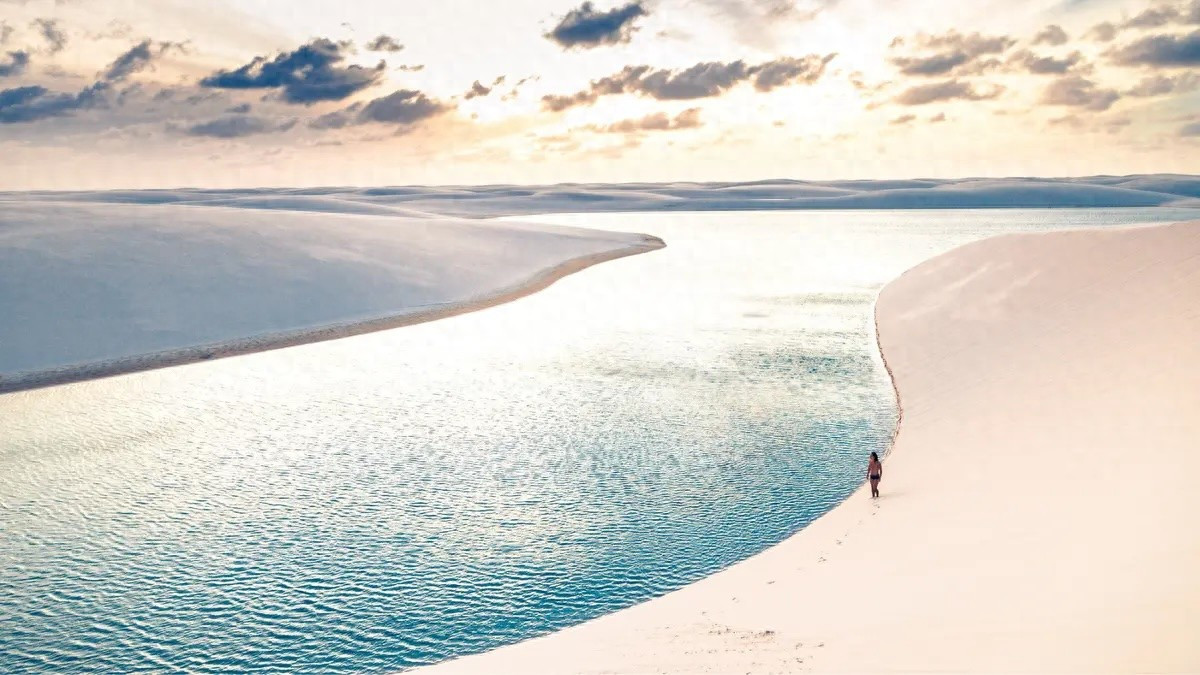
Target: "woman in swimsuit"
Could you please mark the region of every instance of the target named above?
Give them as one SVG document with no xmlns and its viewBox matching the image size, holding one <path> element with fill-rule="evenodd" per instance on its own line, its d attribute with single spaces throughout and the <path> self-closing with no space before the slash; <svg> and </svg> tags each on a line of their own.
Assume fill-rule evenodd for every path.
<svg viewBox="0 0 1200 675">
<path fill-rule="evenodd" d="M 871 486 L 872 497 L 874 498 L 879 496 L 878 486 L 882 477 L 882 465 L 876 452 L 872 452 L 869 461 L 867 471 L 868 478 Z"/>
</svg>

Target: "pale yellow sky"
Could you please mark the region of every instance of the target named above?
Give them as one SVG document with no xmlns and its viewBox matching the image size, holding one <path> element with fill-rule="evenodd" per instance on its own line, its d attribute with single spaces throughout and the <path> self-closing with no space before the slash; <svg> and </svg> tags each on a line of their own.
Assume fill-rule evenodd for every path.
<svg viewBox="0 0 1200 675">
<path fill-rule="evenodd" d="M 1094 0 L 987 0 L 982 2 L 831 0 L 654 0 L 586 3 L 551 0 L 400 2 L 393 0 L 225 0 L 204 3 L 181 0 L 0 0 L 0 189 L 207 186 L 283 186 L 435 183 L 866 178 L 986 175 L 1065 175 L 1200 171 L 1200 0 L 1162 2 Z M 368 49 L 381 34 L 404 48 Z M 546 97 L 575 97 L 575 104 L 555 110 Z M 323 61 L 307 60 L 315 43 Z"/>
</svg>

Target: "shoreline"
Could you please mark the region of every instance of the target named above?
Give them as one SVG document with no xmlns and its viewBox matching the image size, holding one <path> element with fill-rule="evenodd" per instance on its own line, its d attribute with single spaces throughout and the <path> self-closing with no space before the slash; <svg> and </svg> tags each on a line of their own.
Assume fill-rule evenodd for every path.
<svg viewBox="0 0 1200 675">
<path fill-rule="evenodd" d="M 525 280 L 461 302 L 428 305 L 385 316 L 309 328 L 304 328 L 210 344 L 175 349 L 86 364 L 35 371 L 18 372 L 0 377 L 0 395 L 184 365 L 331 340 L 423 323 L 485 309 L 519 299 L 545 289 L 560 279 L 595 265 L 664 248 L 666 244 L 660 238 L 642 234 L 643 243 L 572 258 L 537 272 Z"/>
<path fill-rule="evenodd" d="M 813 523 L 771 548 L 676 591 L 547 635 L 420 669 L 432 673 L 617 673 L 946 671 L 953 672 L 1193 672 L 1200 667 L 1200 645 L 1190 635 L 1200 621 L 1200 583 L 1192 572 L 1200 562 L 1200 534 L 1188 521 L 1198 504 L 1186 482 L 1200 467 L 1193 448 L 1200 422 L 1189 421 L 1200 404 L 1200 258 L 1200 221 L 1162 225 L 1003 235 L 963 246 L 911 267 L 880 290 L 874 310 L 877 346 L 895 392 L 899 418 L 888 453 L 881 499 L 868 499 L 865 484 Z"/>
</svg>

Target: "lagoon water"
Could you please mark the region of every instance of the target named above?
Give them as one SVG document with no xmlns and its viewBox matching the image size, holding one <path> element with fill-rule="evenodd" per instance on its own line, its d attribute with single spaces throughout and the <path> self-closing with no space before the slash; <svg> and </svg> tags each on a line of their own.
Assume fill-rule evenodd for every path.
<svg viewBox="0 0 1200 675">
<path fill-rule="evenodd" d="M 871 311 L 876 290 L 904 269 L 962 243 L 999 233 L 1196 218 L 1196 211 L 1161 209 L 757 212 L 563 215 L 527 219 L 655 234 L 669 242 L 665 250 L 596 266 L 517 302 L 437 322 L 289 349 L 0 397 L 0 670 L 243 672 L 249 670 L 378 672 L 425 664 L 539 635 L 665 593 L 763 550 L 831 509 L 861 482 L 866 453 L 886 449 L 896 421 L 892 392 L 875 350 Z"/>
</svg>

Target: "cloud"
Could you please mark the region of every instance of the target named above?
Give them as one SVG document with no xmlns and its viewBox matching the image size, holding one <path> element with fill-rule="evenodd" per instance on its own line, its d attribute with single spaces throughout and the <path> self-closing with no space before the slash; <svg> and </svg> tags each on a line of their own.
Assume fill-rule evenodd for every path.
<svg viewBox="0 0 1200 675">
<path fill-rule="evenodd" d="M 393 38 L 385 34 L 381 34 L 366 44 L 365 48 L 370 51 L 398 52 L 404 49 L 404 45 L 401 44 Z"/>
<path fill-rule="evenodd" d="M 1021 68 L 1032 74 L 1062 74 L 1084 63 L 1083 55 L 1077 51 L 1073 52 L 1067 56 L 1060 58 L 1039 56 L 1028 50 L 1022 50 L 1013 54 L 1008 61 L 1009 65 Z"/>
<path fill-rule="evenodd" d="M 1200 0 L 1191 0 L 1191 2 L 1176 5 L 1161 3 L 1146 9 L 1121 23 L 1105 22 L 1093 26 L 1084 36 L 1098 42 L 1112 42 L 1122 30 L 1144 30 L 1176 24 L 1183 25 L 1200 25 Z"/>
<path fill-rule="evenodd" d="M 584 128 L 592 131 L 607 133 L 634 133 L 646 131 L 669 131 L 696 128 L 702 126 L 699 108 L 690 108 L 671 118 L 665 113 L 661 112 L 634 119 L 627 119 L 605 126 L 592 125 Z"/>
<path fill-rule="evenodd" d="M 800 58 L 784 57 L 755 65 L 749 65 L 740 60 L 731 62 L 703 62 L 682 70 L 656 69 L 649 66 L 627 66 L 618 73 L 592 82 L 589 89 L 567 95 L 549 95 L 542 97 L 543 108 L 550 111 L 560 111 L 574 106 L 594 103 L 600 96 L 627 94 L 643 95 L 659 100 L 687 100 L 718 96 L 739 83 L 751 81 L 756 91 L 767 92 L 782 86 L 798 83 L 813 84 L 823 75 L 827 64 L 837 55 L 831 54 L 824 57 L 813 55 Z"/>
<path fill-rule="evenodd" d="M 937 123 L 944 122 L 947 120 L 945 113 L 940 113 L 930 118 L 929 117 L 929 122 L 933 123 Z"/>
<path fill-rule="evenodd" d="M 319 37 L 291 52 L 282 53 L 269 60 L 265 57 L 256 57 L 249 63 L 233 71 L 220 71 L 201 80 L 200 85 L 206 87 L 235 89 L 282 88 L 284 100 L 291 103 L 308 105 L 319 101 L 341 100 L 378 83 L 382 77 L 387 64 L 383 61 L 371 68 L 356 65 L 340 66 L 349 47 L 348 43 L 338 43 Z"/>
<path fill-rule="evenodd" d="M 30 59 L 28 52 L 24 51 L 9 51 L 7 58 L 7 62 L 4 60 L 0 60 L 0 77 L 4 77 L 20 75 L 28 66 Z"/>
<path fill-rule="evenodd" d="M 1004 92 L 1005 88 L 999 85 L 994 85 L 983 91 L 978 90 L 970 83 L 953 79 L 938 83 L 915 86 L 908 89 L 897 96 L 894 100 L 903 105 L 923 105 L 940 101 L 957 100 L 966 100 L 975 101 L 995 99 Z"/>
<path fill-rule="evenodd" d="M 6 22 L 0 20 L 0 46 L 6 44 L 14 31 L 14 29 Z"/>
<path fill-rule="evenodd" d="M 399 90 L 389 95 L 375 99 L 365 104 L 360 113 L 360 120 L 409 125 L 437 115 L 448 110 L 449 106 L 429 98 L 424 93 L 414 90 Z"/>
<path fill-rule="evenodd" d="M 1118 31 L 1117 27 L 1110 22 L 1103 22 L 1092 27 L 1084 36 L 1098 42 L 1110 42 L 1115 39 Z"/>
<path fill-rule="evenodd" d="M 1124 47 L 1112 52 L 1111 56 L 1117 64 L 1129 66 L 1173 67 L 1189 67 L 1200 66 L 1200 29 L 1185 35 L 1162 34 L 1144 37 Z"/>
<path fill-rule="evenodd" d="M 231 107 L 225 110 L 227 113 L 238 114 L 243 114 L 247 113 L 251 111 L 252 107 L 250 103 L 243 103 Z"/>
<path fill-rule="evenodd" d="M 1093 82 L 1077 75 L 1072 75 L 1060 78 L 1046 88 L 1041 102 L 1048 104 L 1082 108 L 1093 111 L 1103 111 L 1109 109 L 1121 96 L 1117 91 L 1110 89 L 1101 89 Z"/>
<path fill-rule="evenodd" d="M 910 123 L 916 119 L 916 116 L 911 114 L 906 114 L 893 119 L 889 121 L 889 124 L 894 125 L 906 125 Z"/>
<path fill-rule="evenodd" d="M 482 85 L 480 81 L 476 80 L 473 84 L 470 90 L 468 90 L 464 95 L 464 99 L 469 100 L 478 97 L 487 96 L 492 92 L 492 88 Z"/>
<path fill-rule="evenodd" d="M 104 105 L 108 84 L 100 82 L 88 87 L 75 94 L 52 92 L 41 86 L 34 85 L 0 90 L 0 124 L 28 123 L 48 118 L 70 115 L 73 111 Z"/>
<path fill-rule="evenodd" d="M 1200 74 L 1193 72 L 1186 72 L 1173 77 L 1160 75 L 1156 75 L 1143 78 L 1137 85 L 1126 91 L 1125 95 L 1136 97 L 1149 97 L 1160 96 L 1175 93 L 1186 93 L 1200 88 Z"/>
<path fill-rule="evenodd" d="M 591 2 L 585 2 L 579 7 L 568 12 L 553 29 L 543 36 L 566 49 L 578 47 L 586 49 L 629 42 L 637 28 L 634 24 L 641 17 L 649 15 L 641 0 L 635 0 L 625 5 L 606 11 L 597 11 Z"/>
<path fill-rule="evenodd" d="M 356 124 L 356 119 L 355 114 L 362 108 L 361 104 L 355 104 L 345 109 L 324 114 L 310 121 L 307 125 L 311 128 L 321 130 L 339 129 Z"/>
<path fill-rule="evenodd" d="M 1180 130 L 1179 135 L 1183 137 L 1200 137 L 1200 122 L 1194 122 L 1184 126 Z"/>
<path fill-rule="evenodd" d="M 801 58 L 782 57 L 759 65 L 754 73 L 753 85 L 757 91 L 768 92 L 776 88 L 797 82 L 808 84 L 815 83 L 824 72 L 825 66 L 837 55 L 831 54 L 819 59 L 813 56 Z"/>
<path fill-rule="evenodd" d="M 414 90 L 398 90 L 389 95 L 378 98 L 364 104 L 357 103 L 340 110 L 322 115 L 309 122 L 308 127 L 323 130 L 336 129 L 370 123 L 398 124 L 405 127 L 413 125 L 451 110 L 453 106 L 431 98 L 422 92 Z"/>
<path fill-rule="evenodd" d="M 238 115 L 219 118 L 187 127 L 184 131 L 186 135 L 229 139 L 290 130 L 295 124 L 295 120 L 289 120 L 282 123 L 260 117 L 245 115 Z"/>
<path fill-rule="evenodd" d="M 107 67 L 100 76 L 103 80 L 113 82 L 124 80 L 129 76 L 145 69 L 155 57 L 164 53 L 169 49 L 174 48 L 182 50 L 183 46 L 177 43 L 161 42 L 156 45 L 147 38 L 119 56 Z"/>
<path fill-rule="evenodd" d="M 773 45 L 774 34 L 778 28 L 799 22 L 811 21 L 828 8 L 837 4 L 837 0 L 696 0 L 696 3 L 707 7 L 721 25 L 730 27 L 741 42 L 759 48 Z"/>
<path fill-rule="evenodd" d="M 582 91 L 567 95 L 547 95 L 542 98 L 542 104 L 544 109 L 551 112 L 560 112 L 569 108 L 581 105 L 589 105 L 595 102 L 598 98 L 597 94 L 590 91 Z"/>
<path fill-rule="evenodd" d="M 1017 42 L 1009 36 L 986 36 L 979 33 L 963 34 L 953 30 L 941 35 L 920 34 L 916 36 L 915 49 L 924 54 L 893 57 L 889 60 L 904 74 L 916 76 L 939 76 L 962 70 L 969 65 L 977 65 L 979 58 L 986 55 L 1003 53 Z M 897 38 L 891 42 L 891 48 L 906 47 L 908 43 L 904 38 Z"/>
<path fill-rule="evenodd" d="M 1179 21 L 1183 18 L 1182 11 L 1177 7 L 1166 5 L 1162 5 L 1146 9 L 1124 23 L 1122 27 L 1131 28 L 1155 28 Z"/>
<path fill-rule="evenodd" d="M 1059 46 L 1064 44 L 1069 41 L 1069 36 L 1061 26 L 1055 25 L 1049 25 L 1041 31 L 1033 38 L 1032 43 L 1034 46 L 1045 44 L 1052 46 Z"/>
<path fill-rule="evenodd" d="M 64 49 L 68 41 L 66 34 L 59 28 L 57 20 L 40 18 L 34 20 L 31 25 L 37 28 L 39 33 L 48 44 L 50 54 L 56 54 Z"/>
</svg>

